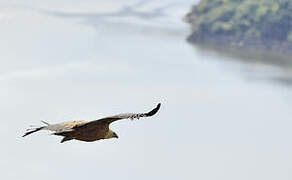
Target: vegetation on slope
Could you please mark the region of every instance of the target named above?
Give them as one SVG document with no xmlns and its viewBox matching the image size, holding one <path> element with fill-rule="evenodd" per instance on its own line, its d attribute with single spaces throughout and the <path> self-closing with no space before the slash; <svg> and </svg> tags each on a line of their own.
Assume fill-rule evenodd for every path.
<svg viewBox="0 0 292 180">
<path fill-rule="evenodd" d="M 192 24 L 192 33 L 188 40 L 193 42 L 208 43 L 223 43 L 228 45 L 245 46 L 257 45 L 258 46 L 263 45 L 267 48 L 279 47 L 275 50 L 280 50 L 284 48 L 290 48 L 292 43 L 292 0 L 201 0 L 199 4 L 195 5 L 190 13 L 186 17 L 187 21 Z"/>
</svg>

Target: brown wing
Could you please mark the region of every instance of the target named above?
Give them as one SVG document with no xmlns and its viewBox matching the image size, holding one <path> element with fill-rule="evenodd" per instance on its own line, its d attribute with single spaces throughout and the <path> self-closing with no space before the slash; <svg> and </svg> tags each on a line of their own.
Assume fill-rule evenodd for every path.
<svg viewBox="0 0 292 180">
<path fill-rule="evenodd" d="M 95 127 L 103 126 L 107 125 L 107 126 L 111 123 L 118 120 L 127 119 L 138 119 L 142 117 L 147 117 L 152 116 L 157 113 L 160 108 L 161 104 L 159 103 L 154 109 L 146 113 L 128 113 L 120 114 L 103 118 L 97 120 L 91 121 L 87 123 L 80 125 L 78 125 L 72 129 L 75 129 L 88 128 L 91 126 L 97 126 Z"/>
<path fill-rule="evenodd" d="M 54 133 L 54 135 L 65 136 L 65 138 L 60 142 L 64 142 L 68 140 L 75 139 L 83 141 L 87 141 L 89 142 L 97 140 L 102 139 L 104 138 L 109 129 L 109 128 L 108 124 L 104 123 L 97 123 L 93 125 L 82 126 L 81 124 L 77 125 L 70 130 L 68 131 L 63 131 Z"/>
<path fill-rule="evenodd" d="M 73 127 L 87 123 L 87 121 L 79 120 L 75 121 L 72 121 L 64 122 L 56 124 L 52 124 L 52 125 L 46 122 L 42 121 L 42 122 L 47 125 L 43 126 L 29 129 L 27 129 L 27 132 L 22 136 L 24 137 L 28 135 L 36 132 L 41 130 L 45 130 L 54 131 L 56 133 L 64 132 L 68 132 L 73 130 Z"/>
<path fill-rule="evenodd" d="M 43 129 L 57 132 L 72 131 L 73 129 L 73 128 L 79 125 L 81 125 L 86 123 L 89 121 L 78 120 L 74 120 L 76 121 L 70 121 L 64 122 L 57 124 L 50 125 L 45 127 L 45 128 Z"/>
</svg>

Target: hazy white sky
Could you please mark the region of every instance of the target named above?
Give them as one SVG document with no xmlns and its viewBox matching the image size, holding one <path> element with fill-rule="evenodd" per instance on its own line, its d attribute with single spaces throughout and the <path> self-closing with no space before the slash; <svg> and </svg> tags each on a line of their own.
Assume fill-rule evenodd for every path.
<svg viewBox="0 0 292 180">
<path fill-rule="evenodd" d="M 134 2 L 125 0 L 117 2 L 112 0 L 86 1 L 5 1 L 1 0 L 0 25 L 0 58 L 0 105 L 2 121 L 0 135 L 3 144 L 0 150 L 0 159 L 1 179 L 93 179 L 161 179 L 242 180 L 275 179 L 288 180 L 292 179 L 291 132 L 291 106 L 292 94 L 289 86 L 284 86 L 269 79 L 283 76 L 283 72 L 277 68 L 266 65 L 257 65 L 240 63 L 230 58 L 196 48 L 185 42 L 189 27 L 180 20 L 194 2 L 189 0 L 181 1 L 178 5 L 167 7 L 161 16 L 156 16 L 150 20 L 143 17 L 155 13 L 155 9 L 176 2 L 173 0 L 145 3 L 137 8 L 138 13 L 127 15 L 104 17 L 98 13 L 115 13 Z M 74 141 L 60 144 L 60 137 L 48 136 L 43 132 L 21 139 L 21 135 L 30 124 L 38 125 L 42 119 L 52 123 L 75 119 L 91 120 L 107 115 L 124 112 L 142 112 L 153 108 L 158 102 L 162 103 L 161 111 L 154 117 L 137 121 L 124 120 L 111 126 L 121 138 L 90 143 Z"/>
</svg>

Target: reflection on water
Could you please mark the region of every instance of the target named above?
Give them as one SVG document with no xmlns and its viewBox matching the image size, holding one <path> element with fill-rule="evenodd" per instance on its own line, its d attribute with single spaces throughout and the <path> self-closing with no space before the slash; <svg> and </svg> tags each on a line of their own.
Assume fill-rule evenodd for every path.
<svg viewBox="0 0 292 180">
<path fill-rule="evenodd" d="M 259 80 L 269 82 L 276 82 L 281 84 L 290 86 L 292 81 L 292 63 L 291 59 L 288 55 L 282 54 L 278 54 L 274 52 L 269 52 L 237 49 L 238 48 L 232 48 L 215 46 L 205 45 L 195 45 L 195 47 L 206 53 L 214 53 L 226 60 L 232 61 L 246 65 L 249 67 L 250 71 L 247 72 L 249 76 L 255 80 Z"/>
<path fill-rule="evenodd" d="M 214 51 L 220 54 L 231 58 L 228 59 L 231 59 L 236 60 L 248 63 L 253 63 L 265 65 L 264 64 L 277 66 L 285 69 L 286 68 L 291 68 L 292 66 L 291 58 L 288 56 L 284 54 L 278 54 L 274 52 L 270 52 L 266 51 L 267 52 L 255 50 L 245 50 L 234 48 L 223 47 L 217 46 L 197 45 L 196 44 L 195 48 L 199 48 L 203 51 Z"/>
<path fill-rule="evenodd" d="M 255 59 L 249 61 L 233 56 L 227 56 L 220 53 L 192 46 L 185 41 L 190 27 L 181 20 L 189 9 L 194 0 L 180 0 L 179 5 L 173 6 L 178 1 L 172 0 L 150 1 L 144 2 L 133 0 L 91 0 L 85 1 L 73 0 L 40 2 L 35 0 L 28 0 L 29 8 L 16 8 L 10 5 L 3 9 L 0 24 L 0 58 L 0 108 L 2 121 L 0 135 L 3 145 L 0 151 L 1 178 L 6 179 L 84 179 L 103 178 L 124 180 L 129 179 L 185 179 L 256 180 L 261 179 L 272 180 L 277 179 L 290 180 L 292 155 L 291 136 L 291 106 L 292 94 L 289 87 L 272 83 L 271 78 L 278 82 L 291 83 L 282 77 L 289 77 L 289 68 L 285 69 L 266 63 L 260 63 Z M 101 116 L 124 112 L 138 112 L 149 109 L 158 102 L 162 103 L 161 110 L 156 117 L 135 121 L 123 121 L 113 124 L 112 128 L 119 134 L 120 139 L 90 143 L 71 142 L 61 145 L 57 143 L 60 139 L 40 133 L 25 139 L 19 138 L 29 124 L 38 124 L 41 119 L 52 123 L 75 119 L 95 119 Z M 17 1 L 7 1 L 6 4 L 12 3 L 24 5 Z"/>
</svg>

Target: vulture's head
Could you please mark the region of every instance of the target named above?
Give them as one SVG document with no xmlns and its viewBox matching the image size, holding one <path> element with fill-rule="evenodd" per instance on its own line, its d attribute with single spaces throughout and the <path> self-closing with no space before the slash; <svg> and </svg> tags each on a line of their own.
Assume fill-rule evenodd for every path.
<svg viewBox="0 0 292 180">
<path fill-rule="evenodd" d="M 105 139 L 116 138 L 118 138 L 118 136 L 114 131 L 110 130 L 109 130 L 105 137 Z"/>
</svg>

